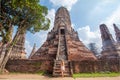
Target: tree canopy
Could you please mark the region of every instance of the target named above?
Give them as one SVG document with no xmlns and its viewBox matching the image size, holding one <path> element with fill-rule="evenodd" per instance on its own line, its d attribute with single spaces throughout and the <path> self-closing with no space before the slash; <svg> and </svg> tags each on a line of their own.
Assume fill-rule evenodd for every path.
<svg viewBox="0 0 120 80">
<path fill-rule="evenodd" d="M 48 12 L 48 9 L 46 7 L 39 4 L 40 0 L 0 0 L 1 5 L 0 8 L 1 12 L 0 10 L 0 35 L 4 40 L 5 38 L 4 42 L 5 40 L 9 41 L 9 37 L 8 36 L 10 32 L 10 27 L 18 26 L 19 29 L 20 27 L 21 31 L 23 31 L 27 30 L 33 33 L 38 32 L 41 30 L 47 30 L 49 27 L 50 21 L 46 16 Z"/>
<path fill-rule="evenodd" d="M 33 33 L 37 32 L 41 30 L 47 30 L 49 27 L 50 21 L 46 16 L 48 12 L 48 9 L 46 7 L 39 4 L 40 0 L 0 0 L 0 36 L 2 39 L 2 44 L 3 42 L 2 49 L 0 45 L 1 50 L 0 53 L 5 55 L 4 56 L 1 61 L 0 64 L 0 71 L 4 71 L 5 66 L 7 62 L 9 59 L 9 57 L 11 53 L 13 47 L 16 42 L 20 38 L 20 34 L 23 33 L 23 34 L 27 31 L 29 31 Z M 16 34 L 11 42 L 10 43 L 10 38 L 12 34 L 12 28 L 17 26 L 18 28 L 18 29 L 16 33 Z M 5 46 L 5 50 L 4 48 Z"/>
</svg>

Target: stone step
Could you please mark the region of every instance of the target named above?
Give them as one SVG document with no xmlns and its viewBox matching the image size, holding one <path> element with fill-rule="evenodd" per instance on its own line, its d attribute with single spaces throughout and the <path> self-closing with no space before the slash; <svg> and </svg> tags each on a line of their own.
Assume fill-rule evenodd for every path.
<svg viewBox="0 0 120 80">
<path fill-rule="evenodd" d="M 56 65 L 52 68 L 57 68 L 55 67 L 60 68 L 61 68 L 61 65 L 57 64 L 59 65 Z M 69 65 L 65 65 L 65 68 L 69 68 Z"/>
<path fill-rule="evenodd" d="M 54 73 L 61 73 L 61 70 L 55 70 Z M 65 70 L 64 73 L 70 73 L 70 71 Z"/>
<path fill-rule="evenodd" d="M 61 77 L 62 75 L 63 74 L 58 74 L 56 73 L 52 76 L 57 77 Z M 72 75 L 68 74 L 64 74 L 65 77 L 70 77 Z"/>
<path fill-rule="evenodd" d="M 59 67 L 54 67 L 54 69 L 53 67 L 54 71 L 60 70 L 61 72 L 61 68 Z M 65 71 L 69 71 L 69 68 L 65 68 Z"/>
<path fill-rule="evenodd" d="M 62 73 L 55 73 L 53 74 L 58 76 L 59 75 L 60 77 Z M 70 74 L 68 73 L 64 73 L 62 74 L 70 76 Z"/>
<path fill-rule="evenodd" d="M 52 74 L 61 74 L 62 72 L 55 72 Z M 69 72 L 63 72 L 65 74 L 69 74 Z"/>
<path fill-rule="evenodd" d="M 62 69 L 61 68 L 61 66 L 54 66 L 53 69 L 56 68 Z M 65 69 L 69 68 L 69 66 L 65 66 Z"/>
<path fill-rule="evenodd" d="M 53 67 L 54 70 L 61 70 L 61 67 Z M 65 66 L 65 70 L 69 70 L 69 67 L 66 68 Z"/>
<path fill-rule="evenodd" d="M 54 71 L 54 73 L 59 73 L 60 75 L 61 71 Z M 71 71 L 66 71 L 63 73 L 65 73 L 69 74 L 70 72 Z"/>
<path fill-rule="evenodd" d="M 55 63 L 61 63 L 61 61 L 55 61 Z M 68 64 L 68 61 L 65 61 L 63 62 Z"/>
<path fill-rule="evenodd" d="M 61 65 L 61 63 L 57 63 L 54 65 Z M 65 63 L 65 66 L 68 66 L 70 64 Z"/>
<path fill-rule="evenodd" d="M 60 68 L 56 68 L 55 67 L 54 72 L 61 72 L 61 69 Z M 67 67 L 64 72 L 67 73 L 71 72 L 70 71 Z"/>
<path fill-rule="evenodd" d="M 55 61 L 53 69 L 53 76 L 57 76 L 55 77 L 59 76 L 58 77 L 61 76 L 62 76 L 61 69 L 61 60 L 56 60 L 58 61 Z M 69 61 L 68 63 L 68 61 L 64 61 L 65 65 L 65 70 L 64 75 L 66 76 L 70 76 Z"/>
<path fill-rule="evenodd" d="M 54 65 L 61 65 L 61 63 L 57 63 Z M 65 63 L 65 66 L 70 64 Z"/>
<path fill-rule="evenodd" d="M 61 64 L 56 64 L 53 66 L 61 66 Z M 68 67 L 70 65 L 66 64 L 65 63 L 65 67 Z"/>
<path fill-rule="evenodd" d="M 61 70 L 61 68 L 59 67 L 55 67 L 53 68 L 55 72 L 55 70 Z M 69 68 L 65 68 L 66 71 L 69 71 Z"/>
<path fill-rule="evenodd" d="M 55 70 L 54 73 L 61 73 L 61 70 Z M 69 70 L 65 70 L 64 73 L 70 73 L 70 71 Z"/>
<path fill-rule="evenodd" d="M 58 70 L 60 70 L 60 67 L 53 67 L 53 69 Z M 69 68 L 65 68 L 65 70 L 69 70 Z"/>
</svg>

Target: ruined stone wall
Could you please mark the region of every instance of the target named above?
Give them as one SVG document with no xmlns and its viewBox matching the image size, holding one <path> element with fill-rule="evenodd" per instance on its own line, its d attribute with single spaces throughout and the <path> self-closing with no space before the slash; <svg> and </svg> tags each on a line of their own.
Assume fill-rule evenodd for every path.
<svg viewBox="0 0 120 80">
<path fill-rule="evenodd" d="M 87 73 L 92 72 L 120 72 L 120 59 L 113 59 L 109 60 L 105 60 L 91 61 L 83 61 L 79 62 L 77 61 L 73 61 L 71 62 L 73 69 L 73 73 L 77 73 L 82 72 L 80 73 L 89 72 Z"/>
<path fill-rule="evenodd" d="M 9 60 L 6 66 L 6 69 L 11 72 L 21 72 L 25 73 L 29 72 L 30 73 L 34 73 L 42 71 L 46 71 L 51 73 L 53 70 L 53 62 L 49 60 L 29 60 L 25 59 L 27 60 Z"/>
<path fill-rule="evenodd" d="M 83 61 L 72 61 L 70 62 L 72 67 L 73 73 L 84 73 L 89 72 L 87 73 L 96 72 L 120 72 L 120 58 L 118 59 L 108 59 L 110 60 L 106 59 L 108 60 L 101 59 L 103 60 L 91 61 L 90 60 L 88 61 L 89 60 Z M 50 60 L 9 60 L 6 66 L 6 69 L 11 72 L 22 72 L 26 73 L 27 72 L 34 73 L 42 71 L 46 72 L 46 71 L 50 73 L 52 73 L 53 69 L 54 62 Z"/>
</svg>

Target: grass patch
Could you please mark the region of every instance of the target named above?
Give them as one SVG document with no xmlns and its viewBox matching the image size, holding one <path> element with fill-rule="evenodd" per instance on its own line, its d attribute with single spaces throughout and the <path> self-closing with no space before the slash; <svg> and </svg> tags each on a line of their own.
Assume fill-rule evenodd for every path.
<svg viewBox="0 0 120 80">
<path fill-rule="evenodd" d="M 113 77 L 120 76 L 120 72 L 118 73 L 111 72 L 107 73 L 104 72 L 100 73 L 83 73 L 73 74 L 74 79 L 75 78 L 86 77 Z"/>
<path fill-rule="evenodd" d="M 44 75 L 46 73 L 43 71 L 39 71 L 34 74 Z"/>
</svg>

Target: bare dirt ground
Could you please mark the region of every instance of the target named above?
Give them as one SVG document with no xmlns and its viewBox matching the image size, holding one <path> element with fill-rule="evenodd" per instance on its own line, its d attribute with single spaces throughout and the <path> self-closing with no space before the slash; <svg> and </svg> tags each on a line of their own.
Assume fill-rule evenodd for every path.
<svg viewBox="0 0 120 80">
<path fill-rule="evenodd" d="M 103 77 L 89 78 L 75 78 L 75 79 L 71 77 L 62 77 L 64 78 L 60 77 L 51 77 L 43 76 L 36 74 L 3 74 L 1 75 L 0 76 L 0 80 L 120 80 L 120 76 L 118 77 Z"/>
</svg>

